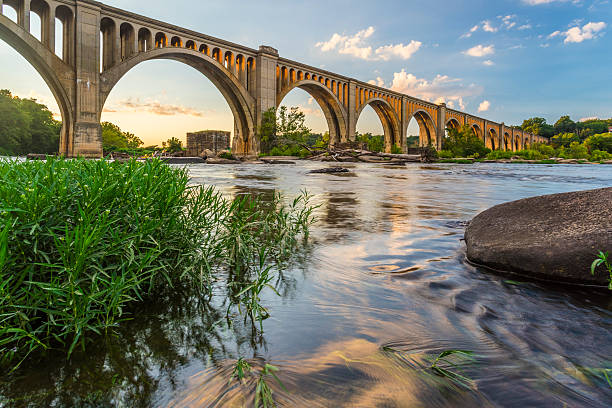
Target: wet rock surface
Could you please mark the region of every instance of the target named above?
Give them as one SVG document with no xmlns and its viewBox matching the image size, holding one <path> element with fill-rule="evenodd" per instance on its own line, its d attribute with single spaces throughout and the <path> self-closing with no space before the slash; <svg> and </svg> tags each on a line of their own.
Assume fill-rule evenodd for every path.
<svg viewBox="0 0 612 408">
<path fill-rule="evenodd" d="M 166 157 L 161 159 L 168 164 L 194 164 L 203 163 L 207 162 L 203 159 L 198 157 Z"/>
<path fill-rule="evenodd" d="M 468 260 L 476 264 L 488 267 L 496 270 L 515 273 L 536 279 L 562 283 L 607 286 L 609 274 L 601 267 L 593 277 L 589 269 L 599 250 L 612 252 L 612 188 L 600 189 L 535 197 L 502 204 L 485 211 L 474 218 L 467 227 L 465 235 Z"/>
<path fill-rule="evenodd" d="M 320 169 L 309 171 L 308 174 L 330 174 L 345 173 L 349 173 L 349 169 L 340 167 L 332 167 L 328 168 Z"/>
</svg>

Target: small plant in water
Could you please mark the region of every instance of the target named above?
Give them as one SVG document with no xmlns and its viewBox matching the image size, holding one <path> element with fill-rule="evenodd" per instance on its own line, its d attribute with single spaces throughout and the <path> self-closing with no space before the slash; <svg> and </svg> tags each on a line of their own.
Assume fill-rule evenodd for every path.
<svg viewBox="0 0 612 408">
<path fill-rule="evenodd" d="M 446 350 L 439 354 L 434 360 L 430 368 L 436 375 L 447 378 L 459 385 L 469 389 L 473 388 L 473 380 L 441 366 L 440 363 L 445 363 L 455 368 L 459 368 L 460 363 L 450 361 L 448 357 L 455 356 L 461 359 L 470 361 L 470 362 L 474 361 L 473 355 L 475 354 L 471 351 L 465 350 Z"/>
<path fill-rule="evenodd" d="M 596 270 L 599 266 L 603 265 L 607 270 L 609 274 L 609 289 L 612 290 L 612 261 L 610 261 L 608 252 L 604 253 L 605 252 L 600 251 L 596 260 L 592 263 L 591 267 L 591 271 L 592 275 L 595 275 Z"/>
<path fill-rule="evenodd" d="M 229 382 L 230 384 L 235 377 L 241 382 L 245 383 L 245 377 L 252 372 L 252 366 L 245 360 L 243 358 L 239 358 L 235 364 L 234 369 L 230 378 Z"/>
<path fill-rule="evenodd" d="M 285 387 L 276 374 L 279 370 L 278 368 L 269 364 L 265 364 L 260 373 L 256 388 L 255 403 L 255 408 L 264 407 L 262 408 L 276 407 L 273 397 L 273 391 L 265 380 L 271 375 L 283 390 L 287 391 Z"/>
</svg>

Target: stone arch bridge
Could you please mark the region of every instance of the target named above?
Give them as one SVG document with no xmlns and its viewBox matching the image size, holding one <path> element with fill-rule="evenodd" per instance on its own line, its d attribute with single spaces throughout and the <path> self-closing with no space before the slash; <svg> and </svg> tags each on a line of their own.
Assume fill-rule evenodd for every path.
<svg viewBox="0 0 612 408">
<path fill-rule="evenodd" d="M 382 122 L 387 152 L 394 144 L 406 150 L 407 129 L 412 117 L 417 120 L 420 130 L 420 144 L 441 148 L 446 128 L 467 125 L 492 149 L 519 150 L 533 143 L 548 140 L 505 125 L 447 108 L 444 104 L 435 104 L 351 78 L 280 57 L 274 48 L 262 46 L 257 50 L 212 37 L 90 0 L 0 0 L 0 9 L 13 8 L 17 17 L 14 21 L 0 14 L 0 38 L 13 47 L 32 64 L 49 86 L 58 103 L 63 121 L 59 152 L 67 156 L 101 157 L 102 153 L 100 118 L 107 97 L 119 80 L 134 67 L 148 60 L 165 59 L 175 60 L 193 67 L 207 77 L 223 95 L 235 117 L 233 149 L 237 154 L 250 155 L 259 153 L 257 129 L 266 110 L 280 105 L 284 97 L 294 88 L 301 88 L 311 95 L 321 107 L 328 124 L 331 144 L 355 140 L 357 121 L 362 110 L 369 104 Z M 33 13 L 40 18 L 40 33 L 32 33 L 30 21 Z M 56 39 L 56 26 L 61 26 L 61 37 Z"/>
</svg>

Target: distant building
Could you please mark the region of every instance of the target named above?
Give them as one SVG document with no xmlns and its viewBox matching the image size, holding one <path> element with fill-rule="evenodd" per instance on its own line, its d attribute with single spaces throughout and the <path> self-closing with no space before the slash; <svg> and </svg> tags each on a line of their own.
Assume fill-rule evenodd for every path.
<svg viewBox="0 0 612 408">
<path fill-rule="evenodd" d="M 200 156 L 204 150 L 208 149 L 215 153 L 225 150 L 230 150 L 230 132 L 217 130 L 206 130 L 192 133 L 187 133 L 187 156 L 193 157 Z"/>
</svg>

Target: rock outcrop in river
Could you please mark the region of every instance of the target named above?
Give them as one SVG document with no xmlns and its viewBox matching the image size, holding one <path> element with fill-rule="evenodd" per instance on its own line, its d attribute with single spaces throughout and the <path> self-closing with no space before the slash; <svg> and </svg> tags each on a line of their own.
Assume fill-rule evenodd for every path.
<svg viewBox="0 0 612 408">
<path fill-rule="evenodd" d="M 595 276 L 591 276 L 590 267 L 599 250 L 612 252 L 612 188 L 600 189 L 535 197 L 512 202 L 496 206 L 478 215 L 469 225 L 466 230 L 467 257 L 471 262 L 497 270 L 516 273 L 534 278 L 563 283 L 575 283 L 589 285 L 607 285 L 609 275 L 602 268 Z"/>
</svg>

